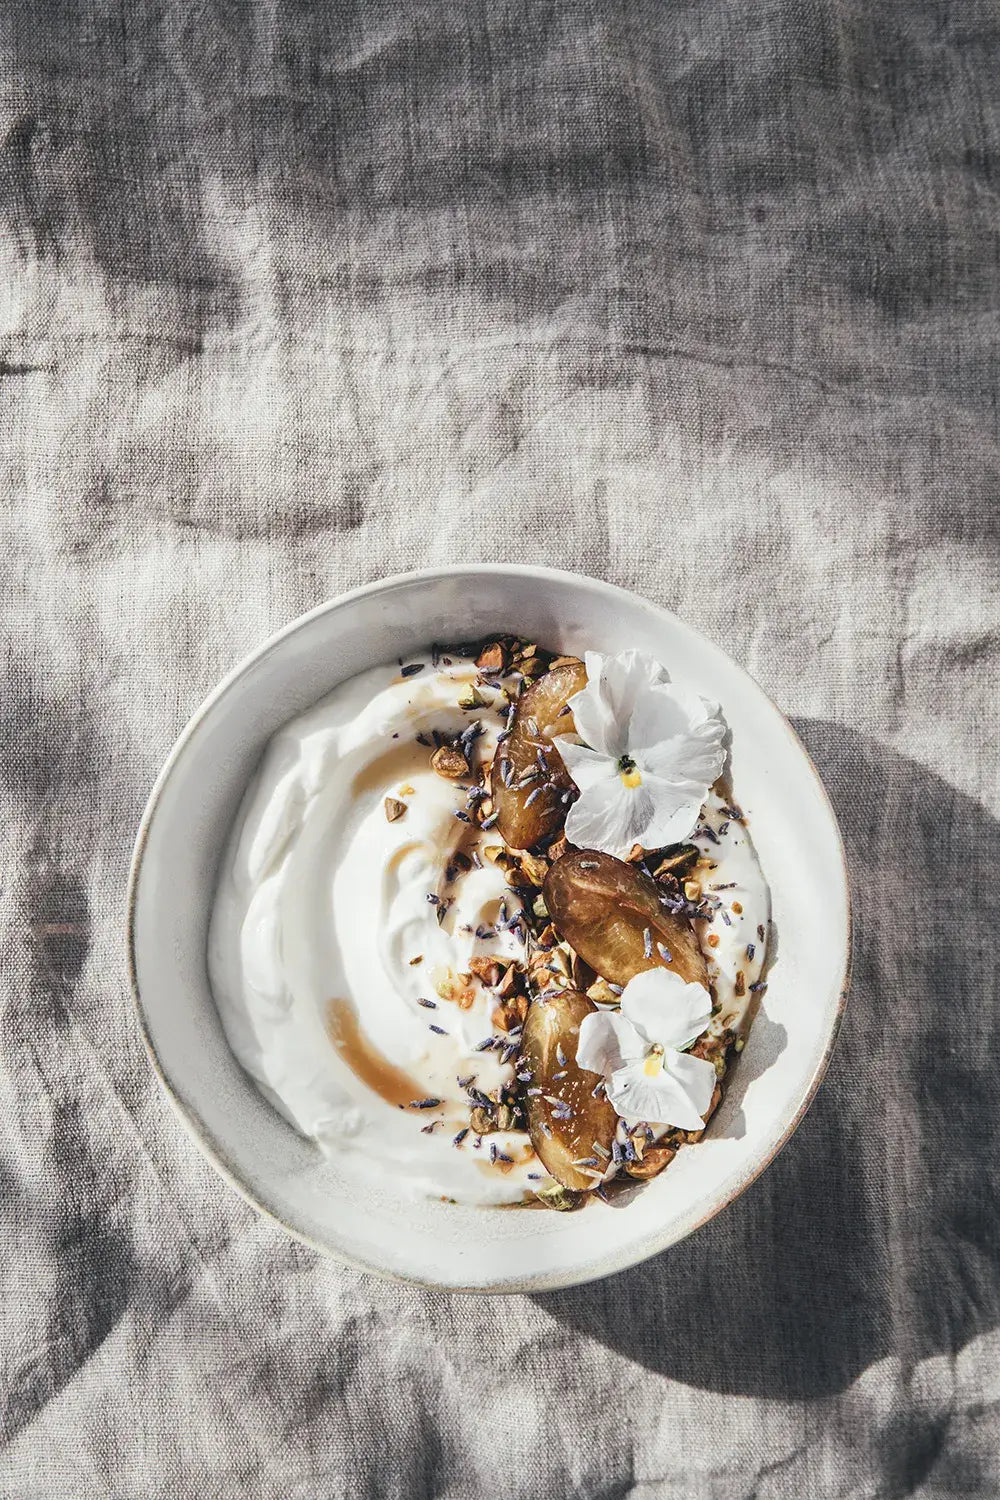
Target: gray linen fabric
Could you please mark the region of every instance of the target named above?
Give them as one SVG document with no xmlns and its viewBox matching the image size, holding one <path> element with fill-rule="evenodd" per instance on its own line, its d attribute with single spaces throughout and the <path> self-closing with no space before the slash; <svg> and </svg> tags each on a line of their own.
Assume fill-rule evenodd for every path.
<svg viewBox="0 0 1000 1500">
<path fill-rule="evenodd" d="M 7 1497 L 476 1497 L 969 1497 L 1000 1492 L 1000 1323 L 996 938 L 1000 841 L 995 675 L 1000 650 L 997 391 L 1000 308 L 1000 15 L 991 0 L 536 0 L 532 3 L 305 0 L 7 0 L 0 18 L 0 388 L 4 671 L 0 1211 L 0 1495 Z M 156 769 L 183 723 L 216 679 L 265 634 L 345 586 L 418 564 L 477 559 L 536 560 L 600 574 L 674 608 L 737 656 L 797 721 L 841 815 L 858 905 L 855 991 L 829 1080 L 792 1144 L 748 1195 L 690 1241 L 628 1275 L 558 1295 L 465 1300 L 377 1282 L 291 1245 L 214 1178 L 158 1094 L 133 1026 L 122 957 L 123 890 L 131 836 Z"/>
</svg>

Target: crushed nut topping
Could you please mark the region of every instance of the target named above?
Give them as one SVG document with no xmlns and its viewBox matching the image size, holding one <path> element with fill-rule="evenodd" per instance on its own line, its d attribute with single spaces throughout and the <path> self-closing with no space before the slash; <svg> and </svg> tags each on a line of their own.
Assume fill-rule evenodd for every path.
<svg viewBox="0 0 1000 1500">
<path fill-rule="evenodd" d="M 559 1184 L 555 1184 L 538 1190 L 536 1195 L 547 1207 L 561 1211 L 572 1211 L 581 1207 L 585 1200 L 585 1195 L 566 1188 Z"/>
<path fill-rule="evenodd" d="M 528 883 L 540 889 L 548 872 L 549 866 L 547 861 L 527 851 L 519 853 L 518 860 L 519 866 Z"/>
<path fill-rule="evenodd" d="M 519 1024 L 512 1007 L 511 1009 L 500 1003 L 494 1009 L 491 1015 L 491 1020 L 495 1029 L 503 1033 L 507 1033 L 515 1028 Z"/>
<path fill-rule="evenodd" d="M 490 644 L 482 650 L 476 660 L 476 666 L 481 673 L 492 676 L 501 675 L 506 672 L 509 660 L 507 650 L 501 642 L 497 641 Z"/>
<path fill-rule="evenodd" d="M 511 964 L 502 977 L 497 988 L 497 995 L 505 1001 L 515 995 L 521 983 L 521 972 L 516 964 Z"/>
<path fill-rule="evenodd" d="M 445 779 L 456 781 L 471 774 L 469 764 L 464 755 L 455 747 L 448 745 L 442 745 L 431 755 L 431 765 L 437 775 Z"/>
<path fill-rule="evenodd" d="M 630 1177 L 640 1180 L 650 1180 L 664 1170 L 674 1158 L 677 1148 L 673 1146 L 668 1147 L 658 1146 L 646 1148 L 644 1141 L 641 1147 L 635 1146 L 640 1158 L 635 1161 L 630 1161 L 625 1164 L 625 1171 Z"/>
<path fill-rule="evenodd" d="M 605 980 L 598 978 L 586 991 L 587 997 L 596 1003 L 605 1005 L 619 1006 L 620 998 L 611 988 Z"/>
<path fill-rule="evenodd" d="M 544 660 L 540 658 L 535 657 L 519 663 L 519 667 L 525 677 L 529 679 L 537 678 L 543 675 L 547 672 L 548 668 Z"/>
<path fill-rule="evenodd" d="M 407 812 L 407 804 L 396 798 L 387 796 L 384 800 L 385 815 L 388 822 L 394 822 L 402 818 Z"/>
<path fill-rule="evenodd" d="M 512 960 L 491 956 L 477 956 L 469 960 L 469 969 L 488 988 L 494 988 L 499 985 L 512 964 Z"/>
<path fill-rule="evenodd" d="M 433 971 L 431 976 L 436 992 L 441 999 L 457 1004 L 460 1009 L 467 1010 L 473 1005 L 475 998 L 475 990 L 473 984 L 473 977 L 471 973 L 458 972 L 446 965 L 437 965 Z"/>
</svg>

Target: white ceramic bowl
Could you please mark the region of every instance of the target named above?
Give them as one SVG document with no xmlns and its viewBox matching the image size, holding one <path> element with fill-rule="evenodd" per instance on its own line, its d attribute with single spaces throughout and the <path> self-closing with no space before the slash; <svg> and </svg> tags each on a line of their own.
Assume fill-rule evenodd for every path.
<svg viewBox="0 0 1000 1500">
<path fill-rule="evenodd" d="M 825 790 L 791 727 L 752 680 L 719 649 L 674 616 L 604 582 L 540 567 L 458 567 L 396 577 L 349 593 L 296 620 L 241 663 L 198 710 L 176 743 L 150 797 L 137 839 L 132 867 L 129 909 L 130 961 L 138 1015 L 153 1066 L 188 1129 L 221 1174 L 256 1206 L 304 1241 L 355 1265 L 429 1285 L 499 1292 L 561 1287 L 618 1271 L 673 1244 L 710 1218 L 750 1184 L 792 1134 L 817 1088 L 834 1042 L 846 995 L 850 932 L 849 899 L 841 841 Z M 313 1144 L 299 1136 L 262 1097 L 229 1050 L 209 987 L 205 943 L 220 853 L 250 776 L 271 734 L 347 677 L 438 640 L 474 638 L 495 631 L 514 631 L 562 651 L 643 649 L 663 661 L 673 676 L 721 703 L 732 732 L 731 776 L 770 884 L 778 946 L 762 1008 L 706 1136 L 621 1208 L 595 1203 L 574 1214 L 467 1208 L 436 1202 L 400 1202 L 373 1183 L 363 1202 Z"/>
</svg>

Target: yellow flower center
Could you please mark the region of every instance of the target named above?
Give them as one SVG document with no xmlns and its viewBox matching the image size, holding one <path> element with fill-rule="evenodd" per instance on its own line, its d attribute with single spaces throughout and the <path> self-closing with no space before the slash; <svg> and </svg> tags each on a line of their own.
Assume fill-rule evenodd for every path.
<svg viewBox="0 0 1000 1500">
<path fill-rule="evenodd" d="M 654 1044 L 651 1048 L 644 1061 L 643 1070 L 647 1076 L 656 1077 L 661 1073 L 663 1065 L 664 1048 L 659 1044 Z"/>
<path fill-rule="evenodd" d="M 628 755 L 623 755 L 618 762 L 618 770 L 624 785 L 632 790 L 642 784 L 642 777 L 634 761 Z"/>
</svg>

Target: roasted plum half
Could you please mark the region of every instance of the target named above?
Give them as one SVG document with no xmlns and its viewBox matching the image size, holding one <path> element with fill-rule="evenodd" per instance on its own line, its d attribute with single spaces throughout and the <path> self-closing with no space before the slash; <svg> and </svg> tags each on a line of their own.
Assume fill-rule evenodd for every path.
<svg viewBox="0 0 1000 1500">
<path fill-rule="evenodd" d="M 597 1074 L 577 1068 L 576 1056 L 580 1025 L 585 1016 L 597 1009 L 584 994 L 567 989 L 531 1003 L 523 1030 L 520 1070 L 531 1072 L 531 1091 L 525 1097 L 531 1144 L 546 1170 L 563 1186 L 576 1192 L 592 1189 L 599 1183 L 608 1162 L 619 1116 L 599 1088 Z"/>
<path fill-rule="evenodd" d="M 518 699 L 509 737 L 500 745 L 493 763 L 491 789 L 498 830 L 511 849 L 528 850 L 555 836 L 562 827 L 575 786 L 554 743 L 558 735 L 574 731 L 572 714 L 568 709 L 569 699 L 586 686 L 586 670 L 582 663 L 573 662 L 553 669 L 538 679 Z"/>
<path fill-rule="evenodd" d="M 551 867 L 543 885 L 543 896 L 551 920 L 559 934 L 596 973 L 610 983 L 623 987 L 637 974 L 658 966 L 671 969 L 686 981 L 708 985 L 706 964 L 688 917 L 665 908 L 658 885 L 640 869 L 604 853 L 590 850 L 573 850 L 563 854 Z"/>
</svg>

